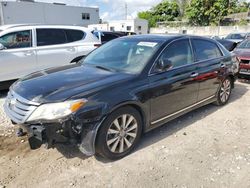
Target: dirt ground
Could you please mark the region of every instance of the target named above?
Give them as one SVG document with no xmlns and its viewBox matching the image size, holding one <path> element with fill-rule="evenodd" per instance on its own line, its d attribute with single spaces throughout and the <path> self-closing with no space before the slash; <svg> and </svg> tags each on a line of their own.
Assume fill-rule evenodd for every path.
<svg viewBox="0 0 250 188">
<path fill-rule="evenodd" d="M 0 109 L 0 188 L 7 187 L 39 187 L 122 187 L 181 187 L 185 188 L 190 187 L 221 187 L 229 188 L 234 187 L 241 188 L 250 187 L 250 84 L 238 82 L 232 96 L 229 104 L 223 107 L 217 107 L 213 105 L 208 105 L 175 120 L 143 136 L 142 140 L 136 150 L 130 155 L 123 159 L 114 162 L 106 161 L 93 157 L 87 158 L 73 148 L 64 148 L 47 150 L 43 148 L 33 151 L 28 148 L 27 137 L 17 138 L 14 131 L 15 127 L 13 127 L 3 114 L 2 107 Z M 0 105 L 2 106 L 6 93 L 2 93 L 0 97 Z"/>
</svg>

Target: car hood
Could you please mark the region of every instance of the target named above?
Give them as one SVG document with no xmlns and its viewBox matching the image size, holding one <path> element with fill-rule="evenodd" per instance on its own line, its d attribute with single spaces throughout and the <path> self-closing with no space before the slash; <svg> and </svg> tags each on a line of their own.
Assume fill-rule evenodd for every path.
<svg viewBox="0 0 250 188">
<path fill-rule="evenodd" d="M 106 88 L 111 85 L 130 79 L 133 75 L 122 73 L 112 72 L 104 70 L 87 65 L 69 65 L 71 66 L 66 66 L 40 71 L 27 76 L 19 80 L 11 86 L 11 90 L 22 97 L 28 100 L 39 103 L 43 103 L 58 102 L 63 101 L 72 97 L 79 94 L 84 97 L 83 93 L 91 94 L 91 92 L 95 92 L 102 88 Z"/>
<path fill-rule="evenodd" d="M 241 58 L 250 59 L 250 49 L 238 49 L 234 50 L 234 52 L 235 53 L 237 57 Z"/>
</svg>

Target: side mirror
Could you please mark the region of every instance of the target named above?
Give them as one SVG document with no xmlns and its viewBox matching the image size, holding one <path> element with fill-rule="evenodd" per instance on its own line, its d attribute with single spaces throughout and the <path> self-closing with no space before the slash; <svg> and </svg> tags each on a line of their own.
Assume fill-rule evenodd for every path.
<svg viewBox="0 0 250 188">
<path fill-rule="evenodd" d="M 165 71 L 171 69 L 173 65 L 172 64 L 171 60 L 167 59 L 163 59 L 165 58 L 161 59 L 158 61 L 157 68 L 159 71 Z"/>
<path fill-rule="evenodd" d="M 5 48 L 5 46 L 4 45 L 0 43 L 0 50 L 4 50 Z"/>
</svg>

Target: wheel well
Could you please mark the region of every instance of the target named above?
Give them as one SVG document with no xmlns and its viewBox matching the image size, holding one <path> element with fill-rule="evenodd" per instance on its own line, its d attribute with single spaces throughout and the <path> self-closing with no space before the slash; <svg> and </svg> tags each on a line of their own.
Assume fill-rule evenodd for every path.
<svg viewBox="0 0 250 188">
<path fill-rule="evenodd" d="M 233 89 L 234 87 L 235 77 L 232 75 L 227 76 L 230 78 L 232 82 L 231 83 Z"/>
</svg>

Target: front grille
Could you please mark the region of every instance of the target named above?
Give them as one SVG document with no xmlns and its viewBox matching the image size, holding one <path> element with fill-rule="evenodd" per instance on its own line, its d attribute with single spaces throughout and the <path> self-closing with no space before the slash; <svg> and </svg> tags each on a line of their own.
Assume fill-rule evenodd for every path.
<svg viewBox="0 0 250 188">
<path fill-rule="evenodd" d="M 12 91 L 9 91 L 9 92 L 5 101 L 4 106 L 5 113 L 9 116 L 11 120 L 18 124 L 23 124 L 40 104 L 38 103 L 33 102 L 23 98 Z"/>
<path fill-rule="evenodd" d="M 241 63 L 245 64 L 249 64 L 250 62 L 250 60 L 247 60 L 241 59 Z"/>
</svg>

